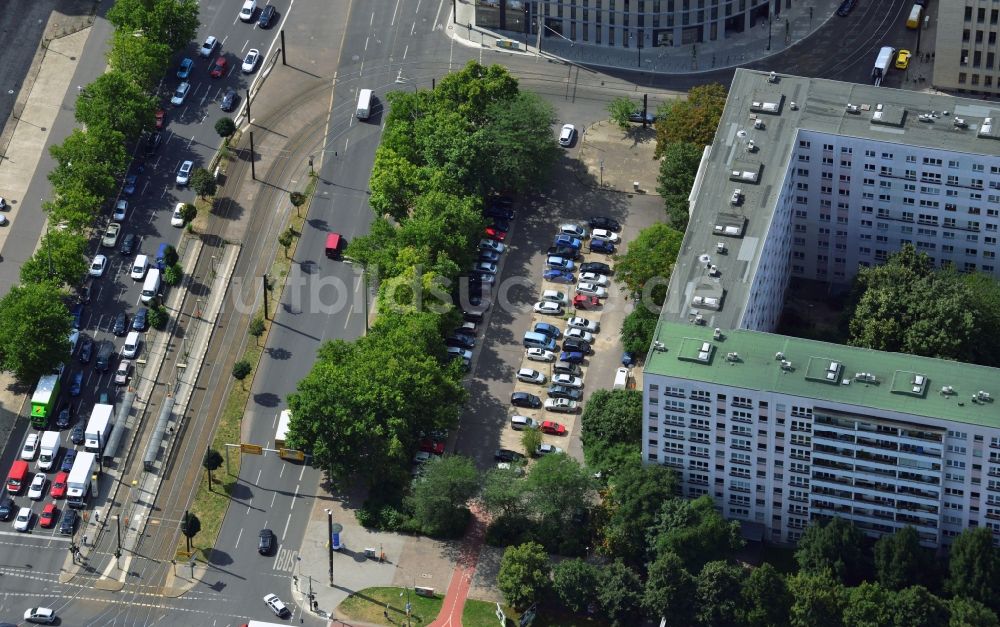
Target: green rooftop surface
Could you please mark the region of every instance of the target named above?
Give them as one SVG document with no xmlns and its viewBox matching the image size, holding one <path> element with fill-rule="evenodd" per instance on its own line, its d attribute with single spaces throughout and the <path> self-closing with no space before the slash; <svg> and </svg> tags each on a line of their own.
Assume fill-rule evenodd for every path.
<svg viewBox="0 0 1000 627">
<path fill-rule="evenodd" d="M 1000 400 L 973 401 L 980 391 L 988 392 L 993 400 L 1000 397 L 1000 369 L 904 354 L 878 351 L 747 330 L 724 330 L 721 340 L 714 339 L 714 329 L 682 323 L 660 322 L 655 339 L 663 344 L 664 350 L 651 350 L 644 371 L 648 373 L 726 385 L 751 390 L 766 391 L 990 427 L 1000 428 Z M 776 353 L 781 353 L 790 366 L 783 366 Z M 941 390 L 947 386 L 952 387 L 950 394 Z M 731 352 L 739 355 L 730 360 Z"/>
</svg>

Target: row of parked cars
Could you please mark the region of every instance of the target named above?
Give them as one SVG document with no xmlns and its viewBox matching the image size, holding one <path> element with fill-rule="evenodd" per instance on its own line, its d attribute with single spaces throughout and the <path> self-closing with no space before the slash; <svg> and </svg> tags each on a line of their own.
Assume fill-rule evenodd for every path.
<svg viewBox="0 0 1000 627">
<path fill-rule="evenodd" d="M 557 284 L 555 289 L 543 289 L 540 300 L 533 307 L 535 314 L 566 319 L 563 326 L 546 320 L 538 320 L 523 336 L 526 363 L 516 372 L 516 379 L 521 383 L 545 387 L 545 401 L 533 392 L 517 390 L 511 394 L 510 402 L 516 408 L 570 414 L 578 412 L 583 397 L 584 377 L 582 366 L 593 350 L 596 335 L 600 333 L 599 309 L 606 298 L 612 269 L 607 263 L 599 261 L 581 261 L 585 252 L 611 254 L 619 240 L 620 223 L 610 218 L 598 216 L 590 219 L 587 227 L 571 223 L 562 224 L 546 254 L 542 280 Z M 515 412 L 509 419 L 513 430 L 537 429 L 548 435 L 562 436 L 568 432 L 566 426 L 543 416 L 538 419 Z M 506 464 L 521 458 L 520 453 L 502 448 L 495 455 L 499 463 Z M 537 455 L 562 452 L 561 447 L 543 442 L 534 453 Z M 558 289 L 558 284 L 575 285 L 574 294 L 570 295 Z M 595 315 L 581 315 L 588 311 L 594 311 Z"/>
</svg>

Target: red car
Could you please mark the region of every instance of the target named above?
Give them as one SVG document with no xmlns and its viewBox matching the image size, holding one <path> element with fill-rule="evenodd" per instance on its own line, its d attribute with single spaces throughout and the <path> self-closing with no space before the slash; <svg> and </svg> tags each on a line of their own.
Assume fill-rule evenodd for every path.
<svg viewBox="0 0 1000 627">
<path fill-rule="evenodd" d="M 209 73 L 212 78 L 222 78 L 226 73 L 227 65 L 227 61 L 224 56 L 219 56 L 213 64 Z"/>
<path fill-rule="evenodd" d="M 423 438 L 419 444 L 419 450 L 425 452 L 432 453 L 436 455 L 443 455 L 445 448 L 445 444 L 443 441 L 439 441 L 429 438 Z"/>
<path fill-rule="evenodd" d="M 155 113 L 155 128 L 160 131 L 164 125 L 165 115 L 165 111 L 162 109 L 158 109 Z"/>
<path fill-rule="evenodd" d="M 543 433 L 551 435 L 558 435 L 560 436 L 565 435 L 566 431 L 565 426 L 557 422 L 545 420 L 540 424 L 540 429 Z"/>
<path fill-rule="evenodd" d="M 39 520 L 40 527 L 47 528 L 51 528 L 54 526 L 58 511 L 54 502 L 46 505 L 41 514 Z"/>
<path fill-rule="evenodd" d="M 486 236 L 492 240 L 501 242 L 505 240 L 507 233 L 498 229 L 494 227 L 486 227 L 485 232 Z"/>
<path fill-rule="evenodd" d="M 587 310 L 591 308 L 600 306 L 601 302 L 596 296 L 588 296 L 581 294 L 577 294 L 573 299 L 572 303 L 574 308 Z"/>
<path fill-rule="evenodd" d="M 64 472 L 58 472 L 51 485 L 50 494 L 53 498 L 64 498 L 66 492 L 68 477 L 68 473 Z"/>
</svg>

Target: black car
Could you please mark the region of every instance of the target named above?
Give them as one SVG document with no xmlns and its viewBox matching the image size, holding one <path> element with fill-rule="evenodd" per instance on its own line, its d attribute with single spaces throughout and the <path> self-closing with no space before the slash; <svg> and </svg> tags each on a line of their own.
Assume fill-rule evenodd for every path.
<svg viewBox="0 0 1000 627">
<path fill-rule="evenodd" d="M 268 5 L 263 8 L 258 20 L 258 27 L 264 29 L 268 28 L 271 24 L 275 16 L 276 12 L 274 5 Z"/>
<path fill-rule="evenodd" d="M 495 229 L 506 233 L 510 231 L 510 224 L 509 220 L 501 218 L 494 218 L 491 226 Z"/>
<path fill-rule="evenodd" d="M 507 449 L 498 449 L 494 456 L 495 460 L 503 462 L 515 462 L 524 459 L 524 455 L 520 453 Z"/>
<path fill-rule="evenodd" d="M 18 509 L 12 498 L 4 497 L 0 501 L 0 520 L 6 521 L 9 520 Z"/>
<path fill-rule="evenodd" d="M 144 147 L 145 153 L 147 157 L 154 154 L 162 142 L 162 134 L 159 132 L 153 132 L 148 135 Z"/>
<path fill-rule="evenodd" d="M 59 533 L 63 535 L 73 535 L 79 518 L 79 515 L 75 509 L 66 508 L 63 512 L 59 529 Z"/>
<path fill-rule="evenodd" d="M 579 365 L 570 362 L 558 361 L 553 366 L 553 373 L 558 374 L 566 374 L 574 376 L 582 376 L 582 372 Z"/>
<path fill-rule="evenodd" d="M 71 431 L 70 436 L 71 442 L 75 445 L 83 444 L 85 439 L 85 423 L 82 421 L 76 424 Z"/>
<path fill-rule="evenodd" d="M 563 342 L 562 351 L 575 351 L 591 355 L 592 351 L 590 344 L 583 340 L 576 338 L 568 338 Z"/>
<path fill-rule="evenodd" d="M 235 109 L 238 96 L 236 91 L 228 87 L 220 103 L 220 109 L 226 112 L 230 112 Z"/>
<path fill-rule="evenodd" d="M 120 254 L 129 256 L 133 254 L 135 250 L 137 242 L 137 236 L 132 233 L 128 233 L 123 237 L 120 247 Z"/>
<path fill-rule="evenodd" d="M 147 308 L 140 308 L 133 318 L 132 325 L 132 329 L 136 331 L 145 331 L 147 327 L 147 318 L 148 312 Z"/>
<path fill-rule="evenodd" d="M 506 220 L 512 220 L 515 214 L 513 210 L 509 208 L 496 204 L 492 204 L 483 210 L 484 216 Z"/>
<path fill-rule="evenodd" d="M 547 251 L 547 256 L 556 256 L 571 260 L 577 260 L 580 256 L 579 250 L 568 246 L 550 246 Z"/>
<path fill-rule="evenodd" d="M 591 272 L 608 276 L 612 274 L 612 269 L 608 264 L 600 262 L 587 262 L 580 265 L 580 272 Z"/>
<path fill-rule="evenodd" d="M 84 304 L 89 303 L 91 299 L 91 293 L 92 289 L 89 281 L 81 287 L 79 291 L 79 301 Z"/>
<path fill-rule="evenodd" d="M 637 110 L 628 115 L 629 122 L 638 123 L 643 123 L 645 116 L 645 122 L 648 124 L 652 124 L 656 122 L 658 118 L 656 115 L 648 112 L 643 117 L 643 113 L 641 110 Z M 597 228 L 606 228 L 604 227 L 594 227 Z"/>
<path fill-rule="evenodd" d="M 603 216 L 596 216 L 590 218 L 588 221 L 588 225 L 593 229 L 604 229 L 615 232 L 619 232 L 621 228 L 620 223 L 611 218 Z"/>
<path fill-rule="evenodd" d="M 61 429 L 68 428 L 72 422 L 74 415 L 73 407 L 68 403 L 64 403 L 58 412 L 55 423 L 56 428 Z"/>
<path fill-rule="evenodd" d="M 456 347 L 468 349 L 473 349 L 475 346 L 475 340 L 469 336 L 461 335 L 453 335 L 446 338 L 445 341 L 446 346 Z"/>
<path fill-rule="evenodd" d="M 843 0 L 839 7 L 837 11 L 837 15 L 841 17 L 845 17 L 850 14 L 856 4 L 856 0 Z"/>
<path fill-rule="evenodd" d="M 78 358 L 81 364 L 88 364 L 91 360 L 93 355 L 94 343 L 92 339 L 88 337 L 83 337 L 80 342 L 80 346 Z"/>
<path fill-rule="evenodd" d="M 511 404 L 517 407 L 530 408 L 536 409 L 542 407 L 542 402 L 540 398 L 532 394 L 524 392 L 515 392 L 511 394 Z"/>
<path fill-rule="evenodd" d="M 262 555 L 268 555 L 272 551 L 275 540 L 275 536 L 272 530 L 266 528 L 259 531 L 258 553 Z"/>
<path fill-rule="evenodd" d="M 66 451 L 61 464 L 60 471 L 65 472 L 71 472 L 73 464 L 77 455 L 77 450 L 70 448 L 66 450 Z M 83 440 L 81 437 L 81 443 Z"/>
<path fill-rule="evenodd" d="M 119 312 L 114 319 L 112 327 L 112 333 L 117 336 L 123 336 L 126 334 L 128 326 L 128 320 L 127 315 L 123 312 Z"/>
<path fill-rule="evenodd" d="M 548 397 L 553 398 L 561 398 L 578 401 L 582 398 L 582 393 L 580 390 L 561 385 L 551 385 L 547 392 Z"/>
</svg>

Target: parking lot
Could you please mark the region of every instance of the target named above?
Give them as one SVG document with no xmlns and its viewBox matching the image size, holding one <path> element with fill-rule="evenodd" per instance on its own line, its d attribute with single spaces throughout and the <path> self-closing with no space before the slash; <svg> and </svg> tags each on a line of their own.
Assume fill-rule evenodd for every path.
<svg viewBox="0 0 1000 627">
<path fill-rule="evenodd" d="M 611 389 L 622 353 L 619 335 L 622 319 L 632 310 L 630 301 L 611 276 L 602 306 L 584 311 L 566 307 L 562 315 L 543 315 L 532 312 L 544 289 L 562 292 L 572 300 L 577 285 L 543 281 L 547 252 L 563 223 L 586 224 L 592 216 L 608 216 L 622 225 L 617 253 L 622 253 L 640 230 L 665 218 L 660 197 L 599 187 L 600 172 L 592 172 L 578 157 L 581 152 L 601 151 L 605 165 L 604 182 L 629 179 L 629 172 L 615 171 L 616 165 L 633 162 L 635 153 L 648 153 L 648 163 L 655 179 L 656 162 L 651 159 L 653 146 L 622 141 L 616 132 L 585 133 L 567 150 L 550 180 L 549 188 L 536 197 L 516 200 L 516 215 L 505 240 L 508 249 L 501 260 L 489 315 L 481 326 L 467 387 L 471 393 L 457 434 L 455 451 L 473 457 L 483 469 L 494 465 L 493 452 L 500 447 L 523 453 L 522 432 L 510 428 L 510 416 L 515 414 L 529 417 L 536 421 L 552 420 L 566 426 L 565 436 L 543 435 L 542 442 L 557 446 L 582 461 L 580 441 L 580 413 L 559 413 L 510 405 L 512 392 L 527 392 L 545 400 L 553 372 L 553 363 L 526 360 L 522 337 L 539 322 L 551 323 L 565 333 L 568 318 L 580 315 L 600 325 L 592 345 L 593 351 L 581 364 L 583 383 L 581 409 L 594 389 Z M 585 239 L 573 275 L 579 280 L 579 263 L 600 262 L 615 266 L 611 255 L 591 252 Z M 516 374 L 522 366 L 535 369 L 547 377 L 544 386 L 516 380 Z"/>
</svg>

